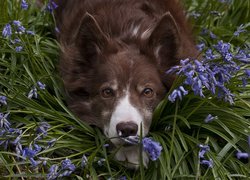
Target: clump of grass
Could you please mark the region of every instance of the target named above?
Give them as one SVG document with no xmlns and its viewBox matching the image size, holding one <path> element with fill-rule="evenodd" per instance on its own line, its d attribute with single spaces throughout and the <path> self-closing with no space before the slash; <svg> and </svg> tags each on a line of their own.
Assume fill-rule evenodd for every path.
<svg viewBox="0 0 250 180">
<path fill-rule="evenodd" d="M 174 102 L 168 101 L 168 97 L 172 95 L 173 90 L 182 86 L 185 79 L 185 74 L 181 74 L 172 89 L 155 111 L 153 123 L 149 135 L 163 147 L 159 160 L 150 162 L 148 169 L 141 168 L 136 172 L 126 169 L 122 163 L 114 161 L 113 154 L 109 152 L 106 146 L 108 141 L 99 130 L 88 126 L 81 121 L 70 112 L 65 105 L 63 88 L 57 70 L 59 48 L 54 35 L 55 26 L 53 20 L 53 8 L 57 7 L 50 1 L 42 8 L 36 8 L 34 1 L 22 1 L 17 0 L 9 1 L 2 0 L 0 10 L 0 28 L 3 36 L 0 37 L 0 122 L 0 177 L 23 179 L 42 178 L 52 179 L 64 176 L 80 179 L 86 179 L 90 177 L 94 179 L 102 178 L 123 179 L 213 179 L 219 178 L 223 179 L 246 178 L 250 176 L 249 171 L 250 166 L 249 162 L 250 144 L 249 140 L 250 130 L 250 110 L 249 61 L 249 35 L 250 3 L 246 1 L 188 0 L 184 1 L 198 37 L 198 44 L 203 43 L 205 48 L 200 54 L 206 56 L 207 50 L 211 48 L 221 40 L 225 43 L 230 43 L 230 52 L 234 58 L 239 60 L 235 63 L 241 68 L 231 74 L 230 81 L 224 84 L 232 94 L 231 104 L 217 98 L 217 94 L 210 93 L 205 84 L 200 87 L 204 96 L 200 97 L 198 93 L 191 93 L 196 88 L 185 84 L 185 89 L 189 93 L 183 97 L 182 90 L 176 94 Z M 222 55 L 215 60 L 219 65 L 225 62 Z M 8 29 L 3 33 L 7 23 L 11 29 L 11 34 Z M 238 30 L 239 34 L 233 34 Z"/>
</svg>

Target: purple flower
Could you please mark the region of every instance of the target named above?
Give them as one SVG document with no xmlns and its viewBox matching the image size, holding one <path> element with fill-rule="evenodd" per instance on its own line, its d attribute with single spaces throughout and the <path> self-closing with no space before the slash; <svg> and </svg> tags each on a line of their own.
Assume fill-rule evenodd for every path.
<svg viewBox="0 0 250 180">
<path fill-rule="evenodd" d="M 66 159 L 61 162 L 62 170 L 68 170 L 73 172 L 76 168 L 74 164 L 73 165 L 71 161 L 72 160 Z"/>
<path fill-rule="evenodd" d="M 218 0 L 219 2 L 224 3 L 230 3 L 232 1 L 230 0 Z"/>
<path fill-rule="evenodd" d="M 205 58 L 208 60 L 213 60 L 217 58 L 217 56 L 213 54 L 213 53 L 212 49 L 208 49 L 205 53 Z"/>
<path fill-rule="evenodd" d="M 57 165 L 52 165 L 49 170 L 49 173 L 47 175 L 47 180 L 53 180 L 57 178 L 58 176 L 58 172 L 59 166 Z"/>
<path fill-rule="evenodd" d="M 9 38 L 12 34 L 12 29 L 10 24 L 9 23 L 5 25 L 2 32 L 2 36 L 5 38 Z"/>
<path fill-rule="evenodd" d="M 250 153 L 243 152 L 239 152 L 239 151 L 236 153 L 237 159 L 248 159 L 250 157 L 249 154 Z"/>
<path fill-rule="evenodd" d="M 250 54 L 248 54 L 246 50 L 239 49 L 238 53 L 234 56 L 234 58 L 244 63 L 250 63 Z"/>
<path fill-rule="evenodd" d="M 205 43 L 201 43 L 197 45 L 196 44 L 196 48 L 201 52 L 205 47 Z"/>
<path fill-rule="evenodd" d="M 223 56 L 226 56 L 228 52 L 229 54 L 230 52 L 229 51 L 231 47 L 231 44 L 229 43 L 224 43 L 221 39 L 215 46 L 214 44 L 215 49 Z"/>
<path fill-rule="evenodd" d="M 206 154 L 209 150 L 210 152 L 210 147 L 208 145 L 204 145 L 200 144 L 198 146 L 200 147 L 199 156 L 198 154 L 199 158 L 204 158 L 205 152 Z"/>
<path fill-rule="evenodd" d="M 12 45 L 13 44 L 16 44 L 21 43 L 21 40 L 17 38 L 13 40 L 11 40 Z"/>
<path fill-rule="evenodd" d="M 53 139 L 47 142 L 48 146 L 47 148 L 49 148 L 53 146 L 57 140 L 58 139 L 54 138 Z"/>
<path fill-rule="evenodd" d="M 37 93 L 37 89 L 34 87 L 33 87 L 28 94 L 28 98 L 30 99 L 34 97 L 35 98 L 39 97 L 38 96 Z"/>
<path fill-rule="evenodd" d="M 216 39 L 217 37 L 214 33 L 210 31 L 210 33 L 209 34 L 212 39 Z"/>
<path fill-rule="evenodd" d="M 21 52 L 23 49 L 23 47 L 21 46 L 17 46 L 15 49 L 16 52 Z"/>
<path fill-rule="evenodd" d="M 127 180 L 126 176 L 122 176 L 117 180 Z"/>
<path fill-rule="evenodd" d="M 245 73 L 248 79 L 249 77 L 250 79 L 250 69 L 245 69 Z"/>
<path fill-rule="evenodd" d="M 44 90 L 46 86 L 46 85 L 39 81 L 38 80 L 37 84 L 39 88 L 39 89 Z"/>
<path fill-rule="evenodd" d="M 241 24 L 238 28 L 237 26 L 237 30 L 234 32 L 234 36 L 239 36 L 240 33 L 246 32 L 247 31 L 243 28 L 245 28 L 243 24 Z"/>
<path fill-rule="evenodd" d="M 35 35 L 34 31 L 28 30 L 27 29 L 26 34 L 31 35 Z"/>
<path fill-rule="evenodd" d="M 212 159 L 208 160 L 204 160 L 206 159 L 202 160 L 201 159 L 200 164 L 208 166 L 210 168 L 214 167 L 213 166 L 213 160 Z"/>
<path fill-rule="evenodd" d="M 51 127 L 47 122 L 41 122 L 37 128 L 36 131 L 37 134 L 42 134 L 44 136 L 48 135 L 47 134 L 48 129 Z"/>
<path fill-rule="evenodd" d="M 88 160 L 85 154 L 82 156 L 81 163 L 81 167 L 83 168 L 87 165 L 88 161 Z"/>
<path fill-rule="evenodd" d="M 41 151 L 41 147 L 36 144 L 34 144 L 34 151 L 32 147 L 27 148 L 29 147 L 27 147 L 23 149 L 23 151 L 22 156 L 28 158 L 30 161 L 33 167 L 35 167 L 39 164 L 38 162 L 34 160 L 34 158 L 37 154 L 37 153 Z"/>
<path fill-rule="evenodd" d="M 9 113 L 3 114 L 4 113 L 0 113 L 0 128 L 3 128 L 7 130 L 10 129 L 10 122 L 8 121 L 9 115 Z"/>
<path fill-rule="evenodd" d="M 56 33 L 60 33 L 60 31 L 58 27 L 55 27 L 55 31 Z"/>
<path fill-rule="evenodd" d="M 29 5 L 28 4 L 26 1 L 27 0 L 22 0 L 21 3 L 21 7 L 23 10 L 27 10 Z"/>
<path fill-rule="evenodd" d="M 21 26 L 21 22 L 19 20 L 15 20 L 14 19 L 13 24 L 18 27 Z"/>
<path fill-rule="evenodd" d="M 217 116 L 213 116 L 210 114 L 205 118 L 204 122 L 206 123 L 210 123 L 208 122 L 214 121 L 212 120 L 219 118 Z"/>
<path fill-rule="evenodd" d="M 161 153 L 162 147 L 159 142 L 156 142 L 149 138 L 145 138 L 147 137 L 143 138 L 142 143 L 144 151 L 147 152 L 147 153 L 152 161 L 154 161 L 158 159 Z"/>
<path fill-rule="evenodd" d="M 51 14 L 53 11 L 54 10 L 59 7 L 58 6 L 53 0 L 52 0 L 49 0 L 48 4 L 47 5 L 46 10 L 50 12 Z"/>
<path fill-rule="evenodd" d="M 134 145 L 138 144 L 140 139 L 139 138 L 138 136 L 130 136 L 126 137 L 121 137 L 126 143 L 130 144 L 134 144 Z"/>
<path fill-rule="evenodd" d="M 188 91 L 185 90 L 183 86 L 180 86 L 180 87 L 176 89 L 168 96 L 168 100 L 172 102 L 175 102 L 177 98 L 181 100 L 182 100 L 182 97 L 188 94 Z"/>
<path fill-rule="evenodd" d="M 7 97 L 5 96 L 0 96 L 0 104 L 5 105 L 7 105 Z"/>
<path fill-rule="evenodd" d="M 24 28 L 19 20 L 14 20 L 13 23 L 14 26 L 15 24 L 17 32 L 21 34 L 25 32 L 25 28 Z"/>
</svg>

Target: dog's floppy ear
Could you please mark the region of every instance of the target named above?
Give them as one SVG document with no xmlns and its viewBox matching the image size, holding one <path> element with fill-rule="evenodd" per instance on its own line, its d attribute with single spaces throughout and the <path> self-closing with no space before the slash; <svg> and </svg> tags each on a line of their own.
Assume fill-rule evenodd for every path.
<svg viewBox="0 0 250 180">
<path fill-rule="evenodd" d="M 149 37 L 148 42 L 148 44 L 153 51 L 156 58 L 158 62 L 157 63 L 162 67 L 169 67 L 176 64 L 178 54 L 180 46 L 180 35 L 179 31 L 178 26 L 175 21 L 173 16 L 172 16 L 170 12 L 166 12 L 161 18 L 154 29 Z"/>
<path fill-rule="evenodd" d="M 76 42 L 76 45 L 80 52 L 84 57 L 84 59 L 88 60 L 89 61 L 96 57 L 96 55 L 98 55 L 107 44 L 108 41 L 106 36 L 105 35 L 102 31 L 100 27 L 94 17 L 88 13 L 86 13 L 83 18 L 77 34 L 75 42 Z"/>
</svg>

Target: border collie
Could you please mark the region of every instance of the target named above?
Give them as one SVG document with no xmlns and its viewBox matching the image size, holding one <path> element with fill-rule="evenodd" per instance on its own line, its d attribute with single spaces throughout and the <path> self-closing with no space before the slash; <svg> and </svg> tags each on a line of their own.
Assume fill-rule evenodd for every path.
<svg viewBox="0 0 250 180">
<path fill-rule="evenodd" d="M 57 0 L 58 7 L 55 14 L 57 25 L 60 31 L 58 38 L 61 47 L 60 68 L 63 81 L 68 97 L 67 102 L 70 109 L 83 121 L 91 125 L 94 125 L 102 129 L 105 136 L 108 137 L 115 146 L 120 148 L 116 153 L 115 158 L 119 161 L 125 161 L 129 167 L 138 167 L 139 161 L 139 150 L 137 146 L 127 146 L 121 137 L 136 136 L 146 136 L 148 134 L 154 110 L 171 86 L 174 79 L 175 78 L 164 73 L 172 66 L 178 64 L 179 60 L 188 57 L 192 57 L 196 55 L 195 46 L 191 34 L 191 30 L 187 23 L 183 9 L 177 0 Z M 148 158 L 144 153 L 143 158 L 144 166 L 147 166 Z"/>
</svg>

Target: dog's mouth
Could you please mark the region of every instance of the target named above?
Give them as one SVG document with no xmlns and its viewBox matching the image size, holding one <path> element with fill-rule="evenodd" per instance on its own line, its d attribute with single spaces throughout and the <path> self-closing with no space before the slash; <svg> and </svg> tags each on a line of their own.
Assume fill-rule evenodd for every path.
<svg viewBox="0 0 250 180">
<path fill-rule="evenodd" d="M 117 141 L 118 139 L 119 143 L 115 145 L 120 145 L 125 147 L 138 145 L 140 141 L 140 137 L 138 136 L 126 136 L 128 137 L 119 136 L 118 138 L 117 136 Z"/>
</svg>

